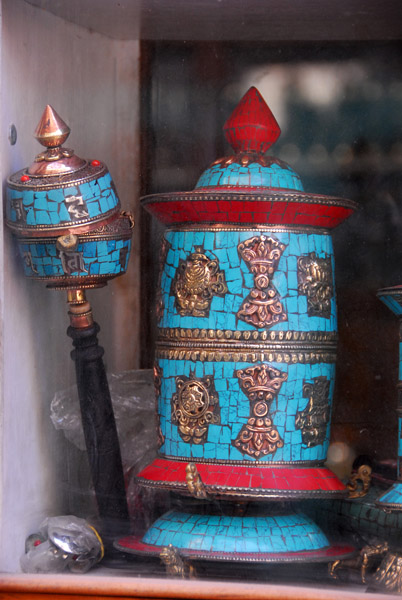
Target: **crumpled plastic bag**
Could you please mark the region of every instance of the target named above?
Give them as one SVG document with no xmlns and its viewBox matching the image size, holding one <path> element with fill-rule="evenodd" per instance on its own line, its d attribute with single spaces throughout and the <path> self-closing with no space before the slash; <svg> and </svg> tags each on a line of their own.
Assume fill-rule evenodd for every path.
<svg viewBox="0 0 402 600">
<path fill-rule="evenodd" d="M 118 434 L 123 465 L 125 470 L 131 469 L 136 472 L 145 466 L 154 456 L 157 443 L 155 408 L 155 392 L 153 378 L 153 370 L 130 370 L 117 374 L 109 374 L 108 379 Z M 67 389 L 57 392 L 52 400 L 50 416 L 55 428 L 63 431 L 66 438 L 81 450 L 86 451 L 77 389 L 75 385 Z"/>
<path fill-rule="evenodd" d="M 37 532 L 29 536 L 26 541 L 25 553 L 21 558 L 20 562 L 22 570 L 27 573 L 60 573 L 67 569 L 75 573 L 85 573 L 102 559 L 104 554 L 103 542 L 95 529 L 87 521 L 71 515 L 46 518 Z"/>
<path fill-rule="evenodd" d="M 149 526 L 153 511 L 154 497 L 147 497 L 143 500 L 144 491 L 140 491 L 133 476 L 151 462 L 156 455 L 157 439 L 154 378 L 152 370 L 133 370 L 115 374 L 109 374 L 108 379 L 118 434 L 126 485 L 127 501 L 133 525 L 138 529 Z M 56 393 L 51 403 L 50 415 L 55 428 L 63 431 L 65 437 L 81 451 L 86 452 L 77 388 L 74 386 Z M 74 463 L 69 465 L 68 471 L 70 480 L 67 484 L 72 495 L 71 512 L 82 514 L 82 502 L 86 503 L 87 513 L 93 509 L 87 505 L 93 495 L 89 471 L 86 475 L 82 460 L 76 456 L 71 456 Z M 148 510 L 144 510 L 144 502 Z"/>
</svg>

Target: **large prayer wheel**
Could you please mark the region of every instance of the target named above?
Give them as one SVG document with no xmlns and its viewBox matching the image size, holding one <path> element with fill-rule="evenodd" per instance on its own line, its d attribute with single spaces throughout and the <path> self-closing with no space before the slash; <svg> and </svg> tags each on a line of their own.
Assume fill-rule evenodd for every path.
<svg viewBox="0 0 402 600">
<path fill-rule="evenodd" d="M 152 195 L 142 199 L 144 208 L 166 225 L 160 263 L 161 269 L 157 311 L 158 327 L 155 367 L 158 396 L 159 456 L 136 477 L 141 486 L 169 490 L 205 499 L 286 500 L 343 496 L 346 488 L 325 465 L 329 440 L 336 357 L 337 329 L 333 252 L 331 231 L 356 209 L 352 201 L 304 192 L 300 178 L 286 162 L 264 154 L 280 135 L 279 126 L 259 92 L 251 87 L 225 125 L 226 136 L 236 153 L 216 161 L 203 173 L 193 191 Z M 325 553 L 330 544 L 320 532 L 312 533 L 305 517 L 289 512 L 270 514 L 265 525 L 259 511 L 248 510 L 241 518 L 254 532 L 257 513 L 261 528 L 255 530 L 256 543 L 240 544 L 239 548 L 253 547 L 262 560 L 286 558 L 289 552 Z M 179 513 L 174 512 L 156 523 L 142 540 L 148 549 L 171 543 L 184 551 L 196 548 L 203 536 Z M 215 515 L 207 526 L 213 541 L 202 546 L 204 552 L 227 552 L 239 560 L 230 525 L 230 517 L 218 526 Z M 278 534 L 284 542 L 272 541 Z"/>
</svg>

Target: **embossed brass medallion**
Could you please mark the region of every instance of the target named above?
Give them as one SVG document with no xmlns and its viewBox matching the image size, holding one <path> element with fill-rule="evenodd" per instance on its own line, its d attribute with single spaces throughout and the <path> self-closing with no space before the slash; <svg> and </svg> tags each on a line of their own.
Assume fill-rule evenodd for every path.
<svg viewBox="0 0 402 600">
<path fill-rule="evenodd" d="M 220 411 L 217 392 L 215 391 L 212 377 L 205 377 L 201 379 L 190 377 L 181 376 L 176 378 L 177 392 L 173 395 L 172 402 L 172 422 L 178 425 L 179 432 L 182 439 L 186 442 L 198 444 L 206 443 L 208 428 L 209 424 L 216 424 L 220 423 Z"/>
<path fill-rule="evenodd" d="M 316 252 L 312 252 L 305 256 L 298 257 L 298 290 L 299 294 L 307 296 L 307 310 L 308 316 L 317 316 L 326 318 L 330 318 L 331 314 L 331 300 L 333 296 L 332 269 L 330 257 L 322 258 L 317 257 Z"/>
<path fill-rule="evenodd" d="M 171 293 L 175 296 L 175 305 L 177 310 L 181 316 L 190 316 L 207 317 L 209 313 L 211 302 L 214 295 L 222 296 L 227 293 L 228 289 L 225 280 L 224 272 L 219 269 L 219 263 L 217 258 L 208 258 L 201 247 L 196 247 L 194 252 L 185 260 L 180 260 L 175 277 L 172 283 L 172 289 Z"/>
<path fill-rule="evenodd" d="M 308 398 L 308 403 L 304 410 L 300 411 L 296 414 L 295 424 L 296 428 L 301 430 L 303 443 L 309 448 L 322 444 L 324 442 L 328 423 L 330 418 L 329 396 L 330 382 L 325 376 L 314 378 L 313 383 L 305 382 L 303 386 L 303 397 Z"/>
</svg>

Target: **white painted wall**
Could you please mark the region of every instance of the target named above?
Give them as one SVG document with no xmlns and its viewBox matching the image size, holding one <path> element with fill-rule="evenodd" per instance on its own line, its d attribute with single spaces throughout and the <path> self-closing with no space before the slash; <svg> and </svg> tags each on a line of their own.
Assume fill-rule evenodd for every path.
<svg viewBox="0 0 402 600">
<path fill-rule="evenodd" d="M 2 0 L 1 55 L 1 174 L 3 183 L 8 175 L 30 164 L 41 148 L 32 135 L 46 103 L 50 103 L 73 130 L 66 145 L 85 158 L 99 158 L 107 163 L 114 178 L 124 209 L 137 209 L 138 153 L 138 77 L 139 45 L 137 41 L 118 42 L 62 20 L 21 0 Z M 23 551 L 25 537 L 35 529 L 46 515 L 64 513 L 63 483 L 66 479 L 61 434 L 53 429 L 49 419 L 49 405 L 55 391 L 74 382 L 74 366 L 70 358 L 71 340 L 65 334 L 68 323 L 65 294 L 46 289 L 44 284 L 25 280 L 17 258 L 15 246 L 8 230 L 0 233 L 0 302 L 2 337 L 1 420 L 1 438 L 0 571 L 19 571 L 19 558 Z M 101 340 L 106 350 L 106 361 L 110 370 L 116 371 L 136 367 L 135 349 L 138 345 L 138 252 L 135 248 L 128 275 L 102 290 L 91 292 L 88 298 L 93 302 L 95 318 L 101 326 Z M 16 146 L 10 146 L 7 136 L 10 123 L 16 124 L 18 139 Z"/>
</svg>

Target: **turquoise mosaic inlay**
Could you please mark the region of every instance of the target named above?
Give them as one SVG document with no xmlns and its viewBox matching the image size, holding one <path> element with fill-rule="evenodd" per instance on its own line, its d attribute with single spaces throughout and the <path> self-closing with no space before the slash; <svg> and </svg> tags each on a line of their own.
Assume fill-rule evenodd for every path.
<svg viewBox="0 0 402 600">
<path fill-rule="evenodd" d="M 398 504 L 402 509 L 402 483 L 396 483 L 384 494 L 377 501 L 382 504 Z"/>
<path fill-rule="evenodd" d="M 274 553 L 311 551 L 325 548 L 329 546 L 328 539 L 316 525 L 306 516 L 300 514 L 248 517 L 199 515 L 176 511 L 170 511 L 157 520 L 147 532 L 143 538 L 144 543 L 160 546 L 172 545 L 178 548 L 214 552 L 261 553 Z"/>
<path fill-rule="evenodd" d="M 274 189 L 286 189 L 303 191 L 303 186 L 299 175 L 289 166 L 283 163 L 279 164 L 277 161 L 268 166 L 264 166 L 256 162 L 253 162 L 246 166 L 234 162 L 226 166 L 222 166 L 218 164 L 209 168 L 202 174 L 194 189 L 200 188 L 223 186 L 250 187 L 262 187 Z"/>
<path fill-rule="evenodd" d="M 209 362 L 160 359 L 157 363 L 163 373 L 158 409 L 164 442 L 160 449 L 160 454 L 175 457 L 193 458 L 199 460 L 231 460 L 256 463 L 255 458 L 243 454 L 232 444 L 250 416 L 250 401 L 240 388 L 237 370 L 253 366 L 249 363 L 239 362 Z M 308 400 L 303 393 L 303 385 L 307 382 L 313 382 L 314 378 L 325 376 L 330 382 L 328 399 L 329 411 L 332 405 L 335 370 L 335 365 L 326 363 L 308 364 L 289 364 L 272 362 L 268 365 L 288 374 L 288 376 L 269 408 L 269 414 L 278 432 L 284 443 L 283 447 L 277 449 L 275 453 L 261 458 L 259 462 L 281 462 L 325 460 L 329 442 L 330 424 L 326 425 L 326 434 L 322 443 L 309 448 L 303 444 L 302 431 L 296 428 L 296 414 L 306 408 Z M 220 424 L 209 424 L 207 438 L 204 444 L 185 443 L 180 437 L 177 425 L 171 424 L 172 398 L 177 391 L 176 377 L 183 376 L 189 377 L 192 373 L 198 378 L 213 376 L 214 385 L 218 398 L 220 413 Z"/>
<path fill-rule="evenodd" d="M 54 241 L 44 242 L 35 242 L 31 241 L 19 241 L 19 250 L 22 258 L 26 276 L 39 278 L 43 277 L 64 276 L 84 276 L 107 275 L 114 276 L 125 272 L 129 258 L 131 246 L 131 240 L 93 240 L 83 241 L 78 244 L 76 251 L 72 252 L 60 253 Z"/>
<path fill-rule="evenodd" d="M 61 224 L 73 223 L 79 220 L 90 220 L 103 215 L 118 207 L 119 203 L 110 174 L 106 173 L 102 177 L 70 187 L 49 189 L 43 191 L 7 189 L 8 200 L 7 205 L 7 218 L 12 223 L 31 227 L 42 226 L 57 226 Z"/>
<path fill-rule="evenodd" d="M 272 284 L 278 293 L 288 319 L 275 324 L 269 329 L 276 330 L 321 331 L 334 332 L 337 327 L 335 296 L 331 297 L 331 308 L 329 318 L 321 316 L 309 316 L 307 312 L 307 297 L 298 293 L 297 260 L 300 256 L 315 252 L 317 257 L 324 258 L 330 257 L 334 274 L 332 239 L 329 235 L 314 233 L 296 233 L 276 231 L 216 231 L 205 231 L 168 231 L 165 235 L 167 241 L 170 245 L 161 279 L 161 287 L 164 309 L 163 315 L 158 324 L 160 327 L 181 328 L 254 330 L 255 326 L 237 318 L 236 314 L 254 286 L 254 278 L 248 266 L 238 253 L 238 244 L 255 236 L 265 235 L 274 237 L 286 246 L 272 279 Z M 219 262 L 219 269 L 223 271 L 228 291 L 223 297 L 216 296 L 212 298 L 209 315 L 205 317 L 180 316 L 175 306 L 175 298 L 171 293 L 172 285 L 180 260 L 185 260 L 196 248 L 200 247 L 209 258 L 216 258 Z"/>
<path fill-rule="evenodd" d="M 378 296 L 381 301 L 395 314 L 401 317 L 402 313 L 402 306 L 392 295 L 388 295 L 386 294 L 384 295 L 380 295 Z"/>
</svg>

